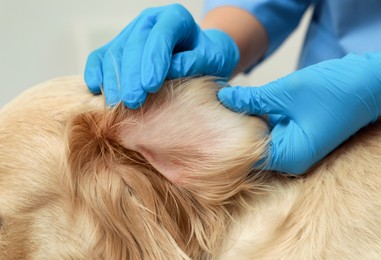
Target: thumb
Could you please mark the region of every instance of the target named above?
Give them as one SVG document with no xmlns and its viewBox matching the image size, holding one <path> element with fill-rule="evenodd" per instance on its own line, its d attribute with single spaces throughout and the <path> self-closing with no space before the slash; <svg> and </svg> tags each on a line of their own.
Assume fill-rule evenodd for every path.
<svg viewBox="0 0 381 260">
<path fill-rule="evenodd" d="M 252 115 L 275 114 L 279 114 L 284 115 L 285 113 L 286 107 L 282 98 L 285 95 L 280 91 L 280 87 L 277 82 L 273 82 L 261 87 L 226 87 L 221 89 L 218 93 L 218 98 L 223 105 L 232 110 L 238 112 L 246 113 Z"/>
</svg>

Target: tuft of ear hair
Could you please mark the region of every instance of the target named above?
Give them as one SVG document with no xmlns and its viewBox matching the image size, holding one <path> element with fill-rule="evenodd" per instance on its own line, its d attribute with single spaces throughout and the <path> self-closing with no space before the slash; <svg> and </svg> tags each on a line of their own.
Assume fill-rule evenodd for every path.
<svg viewBox="0 0 381 260">
<path fill-rule="evenodd" d="M 121 104 L 112 109 L 86 112 L 74 117 L 68 128 L 68 158 L 71 171 L 69 179 L 74 213 L 87 215 L 93 226 L 97 227 L 96 234 L 98 241 L 91 256 L 112 259 L 186 259 L 190 257 L 196 259 L 207 258 L 217 255 L 223 238 L 222 230 L 228 230 L 231 214 L 244 207 L 247 194 L 259 191 L 263 188 L 260 174 L 251 174 L 252 165 L 264 157 L 266 150 L 268 135 L 267 125 L 260 119 L 234 113 L 223 107 L 215 97 L 219 87 L 214 78 L 197 78 L 168 81 L 158 93 L 150 95 L 144 106 L 137 110 L 129 110 Z"/>
</svg>

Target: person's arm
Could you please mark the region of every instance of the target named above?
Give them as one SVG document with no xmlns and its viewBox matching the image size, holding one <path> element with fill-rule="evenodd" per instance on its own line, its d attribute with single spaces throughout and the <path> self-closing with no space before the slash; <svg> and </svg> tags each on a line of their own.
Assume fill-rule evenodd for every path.
<svg viewBox="0 0 381 260">
<path fill-rule="evenodd" d="M 235 75 L 245 70 L 262 57 L 268 48 L 268 41 L 266 31 L 256 18 L 247 11 L 237 7 L 231 6 L 224 6 L 211 10 L 204 18 L 201 23 L 201 27 L 204 29 L 218 29 L 224 31 L 232 37 L 240 50 L 240 60 L 235 71 Z"/>
<path fill-rule="evenodd" d="M 250 69 L 261 60 L 265 59 L 275 51 L 298 25 L 303 15 L 309 6 L 315 2 L 315 0 L 260 0 L 256 1 L 250 0 L 205 0 L 205 10 L 206 14 L 200 25 L 204 28 L 212 28 L 219 29 L 226 32 L 234 39 L 240 50 L 241 58 L 236 73 Z"/>
</svg>

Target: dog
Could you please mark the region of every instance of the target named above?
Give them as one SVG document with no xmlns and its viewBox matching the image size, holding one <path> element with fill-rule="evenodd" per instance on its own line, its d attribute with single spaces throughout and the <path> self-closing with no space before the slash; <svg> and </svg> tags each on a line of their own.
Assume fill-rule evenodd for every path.
<svg viewBox="0 0 381 260">
<path fill-rule="evenodd" d="M 212 78 L 205 77 L 168 81 L 158 93 L 150 95 L 145 105 L 139 110 L 130 110 L 120 104 L 112 108 L 106 107 L 102 96 L 90 95 L 81 77 L 67 77 L 46 82 L 28 90 L 0 110 L 0 259 L 380 259 L 381 253 L 381 124 L 377 122 L 360 131 L 303 176 L 297 177 L 252 168 L 266 157 L 270 137 L 268 125 L 264 119 L 235 113 L 223 107 L 215 97 L 220 85 Z"/>
</svg>

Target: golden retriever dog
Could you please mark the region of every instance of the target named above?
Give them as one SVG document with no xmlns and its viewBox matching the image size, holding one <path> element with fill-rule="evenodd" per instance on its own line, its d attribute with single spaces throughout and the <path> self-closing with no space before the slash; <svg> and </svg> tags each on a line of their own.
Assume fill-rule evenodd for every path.
<svg viewBox="0 0 381 260">
<path fill-rule="evenodd" d="M 303 176 L 299 177 L 286 176 L 266 171 L 253 170 L 252 165 L 264 158 L 268 149 L 269 132 L 266 122 L 259 118 L 234 113 L 220 105 L 216 97 L 219 86 L 212 78 L 185 79 L 167 82 L 161 91 L 150 96 L 142 109 L 130 110 L 121 105 L 106 109 L 102 96 L 92 96 L 79 76 L 51 80 L 27 91 L 0 110 L 0 259 L 238 259 L 381 259 L 381 123 L 375 123 L 358 133 Z"/>
</svg>

